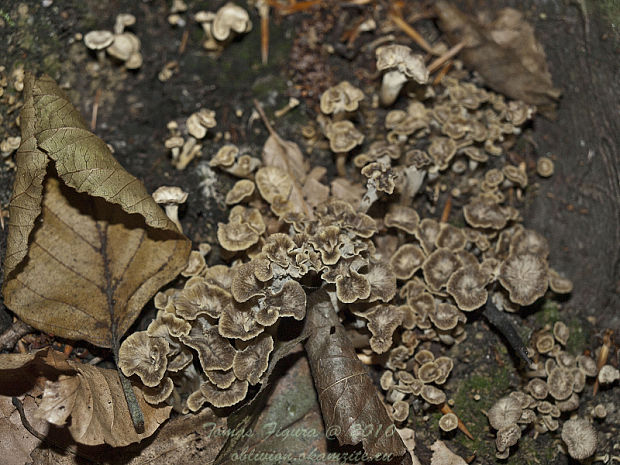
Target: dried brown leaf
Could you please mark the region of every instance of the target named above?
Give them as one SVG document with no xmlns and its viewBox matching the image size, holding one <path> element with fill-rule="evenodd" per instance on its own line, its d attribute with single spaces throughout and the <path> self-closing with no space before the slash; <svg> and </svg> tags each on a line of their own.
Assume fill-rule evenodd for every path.
<svg viewBox="0 0 620 465">
<path fill-rule="evenodd" d="M 135 320 L 143 306 L 159 288 L 174 278 L 186 265 L 191 245 L 153 200 L 140 181 L 126 172 L 114 158 L 105 143 L 86 129 L 86 123 L 49 76 L 36 79 L 27 75 L 24 88 L 25 102 L 21 116 L 22 144 L 16 156 L 17 173 L 10 208 L 10 217 L 3 291 L 6 305 L 28 323 L 38 329 L 71 339 L 83 339 L 101 347 L 112 347 Z"/>
<path fill-rule="evenodd" d="M 397 457 L 405 454 L 406 448 L 386 410 L 370 377 L 366 368 L 358 358 L 327 293 L 323 290 L 309 296 L 306 323 L 308 330 L 308 338 L 305 345 L 327 432 L 337 438 L 340 444 L 354 445 L 361 442 L 366 453 L 373 458 L 382 453 L 386 456 Z"/>
<path fill-rule="evenodd" d="M 34 417 L 60 426 L 66 423 L 68 418 L 71 417 L 68 429 L 75 441 L 81 444 L 91 445 L 106 444 L 118 447 L 139 441 L 151 435 L 169 416 L 171 407 L 163 405 L 155 406 L 146 403 L 141 386 L 133 385 L 133 390 L 144 416 L 144 430 L 141 434 L 136 432 L 127 406 L 117 371 L 66 360 L 63 354 L 48 349 L 26 356 L 18 354 L 0 354 L 0 398 L 26 394 L 37 395 L 42 389 L 43 397 Z"/>
<path fill-rule="evenodd" d="M 445 1 L 438 1 L 435 5 L 435 11 L 439 18 L 439 26 L 447 35 L 452 45 L 464 41 L 465 46 L 459 55 L 466 65 L 480 73 L 489 87 L 512 98 L 521 100 L 529 104 L 536 105 L 541 113 L 551 117 L 555 114 L 556 102 L 561 93 L 559 89 L 555 88 L 547 65 L 544 50 L 535 37 L 533 27 L 525 21 L 517 10 L 507 8 L 500 10 L 493 21 L 480 21 L 463 13 L 455 6 Z"/>
</svg>

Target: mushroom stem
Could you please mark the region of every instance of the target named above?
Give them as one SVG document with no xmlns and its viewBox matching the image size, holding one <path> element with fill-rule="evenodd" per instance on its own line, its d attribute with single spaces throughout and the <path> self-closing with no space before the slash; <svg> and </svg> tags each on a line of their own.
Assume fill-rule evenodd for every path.
<svg viewBox="0 0 620 465">
<path fill-rule="evenodd" d="M 527 349 L 512 323 L 508 318 L 504 312 L 500 312 L 492 302 L 490 297 L 489 297 L 483 311 L 483 314 L 490 323 L 503 335 L 514 352 L 529 366 L 533 364 L 532 360 L 529 358 Z"/>
<path fill-rule="evenodd" d="M 174 222 L 178 229 L 181 234 L 183 231 L 182 226 L 178 218 L 178 205 L 165 205 L 165 212 L 169 219 Z"/>
<path fill-rule="evenodd" d="M 384 106 L 389 106 L 395 101 L 403 86 L 407 82 L 407 78 L 404 74 L 397 70 L 387 71 L 383 76 L 380 91 L 380 103 Z"/>
</svg>

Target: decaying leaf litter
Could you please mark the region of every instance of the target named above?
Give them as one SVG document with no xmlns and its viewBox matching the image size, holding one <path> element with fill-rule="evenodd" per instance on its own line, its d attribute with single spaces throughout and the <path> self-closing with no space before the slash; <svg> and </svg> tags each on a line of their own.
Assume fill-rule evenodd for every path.
<svg viewBox="0 0 620 465">
<path fill-rule="evenodd" d="M 263 178 L 264 181 L 267 181 L 267 184 L 263 183 L 263 185 L 268 187 L 264 187 L 262 190 L 259 184 L 258 190 L 259 190 L 262 197 L 271 204 L 271 209 L 279 216 L 286 212 L 286 208 L 287 208 L 286 202 L 282 202 L 288 200 L 295 206 L 295 202 L 291 200 L 291 198 L 286 199 L 286 198 L 282 199 L 272 193 L 267 193 L 267 192 L 269 188 L 269 184 L 275 185 L 281 188 L 283 183 L 285 185 L 291 181 L 286 180 L 288 179 L 285 172 L 283 176 L 282 173 L 272 169 L 271 170 L 267 170 L 263 171 L 263 173 L 265 175 L 259 176 L 257 172 L 256 179 L 257 185 L 258 183 L 260 178 Z M 390 187 L 391 184 L 395 184 L 393 181 L 398 178 L 398 177 L 388 171 L 393 167 L 389 166 L 386 167 L 386 165 L 385 160 L 381 160 L 382 164 L 381 166 L 376 166 L 379 163 L 368 163 L 368 159 L 365 160 L 367 161 L 361 161 L 356 163 L 356 166 L 359 166 L 358 163 L 362 165 L 363 166 L 364 164 L 371 165 L 375 165 L 375 166 L 371 166 L 366 170 L 367 172 L 370 176 L 368 176 L 369 180 L 368 182 L 368 186 L 372 186 L 375 190 L 379 185 L 380 187 L 385 189 L 387 186 L 387 190 L 394 187 Z M 362 268 L 356 268 L 355 272 L 357 274 L 353 274 L 352 276 L 342 276 L 342 271 L 344 270 L 333 270 L 332 273 L 323 273 L 328 277 L 323 277 L 323 279 L 333 279 L 326 275 L 331 274 L 332 274 L 340 272 L 341 274 L 337 276 L 336 279 L 336 288 L 338 288 L 338 276 L 339 276 L 341 277 L 340 281 L 341 285 L 344 282 L 348 284 L 350 282 L 358 285 L 359 286 L 356 286 L 360 288 L 360 292 L 365 295 L 366 291 L 364 290 L 369 286 L 367 285 L 371 284 L 370 288 L 372 289 L 372 282 L 377 282 L 375 281 L 369 281 L 368 278 L 363 279 L 358 276 L 364 276 L 364 274 L 371 274 L 369 273 L 364 273 L 365 269 Z M 320 252 L 322 261 L 326 261 L 327 260 L 328 262 L 333 261 L 334 254 L 336 253 L 340 253 L 340 250 L 336 250 L 339 248 L 337 246 L 335 251 L 333 245 L 330 246 L 329 243 L 330 238 L 329 237 L 329 233 L 325 235 L 325 237 L 317 237 L 313 239 L 310 243 L 311 246 L 312 244 L 312 248 L 314 248 L 318 247 L 318 249 L 314 249 L 318 252 Z M 270 233 L 274 233 L 272 232 L 277 231 L 277 225 L 274 226 L 273 222 L 270 224 L 265 225 L 264 230 L 260 232 L 258 232 L 259 231 L 264 228 L 260 225 L 261 218 L 260 220 L 256 215 L 254 215 L 255 219 L 259 224 L 258 231 L 257 232 L 256 228 L 253 229 L 251 223 L 249 226 L 251 227 L 247 228 L 246 228 L 246 232 L 248 232 L 251 241 L 254 236 L 260 237 L 263 233 L 264 231 L 268 231 Z M 429 234 L 423 233 L 421 234 L 426 234 L 421 237 L 423 238 L 418 238 L 420 245 L 424 250 L 423 251 L 428 253 L 430 251 L 427 249 L 432 249 L 436 246 L 431 242 L 436 242 L 437 239 L 434 241 L 426 236 Z M 268 298 L 263 301 L 268 303 L 266 304 L 271 305 L 271 308 L 263 312 L 264 314 L 259 317 L 263 319 L 262 321 L 268 321 L 263 318 L 273 318 L 273 308 L 274 303 L 280 310 L 279 311 L 283 310 L 282 309 L 282 303 L 273 302 L 272 298 L 270 303 Z M 244 224 L 244 215 L 242 210 L 237 210 L 237 212 L 238 212 L 236 216 L 231 213 L 231 219 L 233 224 L 237 222 L 240 224 Z M 299 292 L 295 292 L 292 288 L 296 287 L 291 284 L 289 284 L 286 289 L 288 289 L 288 294 L 284 294 L 288 297 L 288 295 L 292 292 L 291 296 L 295 295 L 295 294 L 299 296 Z M 344 299 L 347 303 L 351 303 L 354 301 L 359 299 L 359 297 L 357 296 L 352 296 L 351 295 L 343 297 Z M 419 355 L 416 357 L 420 359 L 420 360 L 424 360 L 424 357 L 428 357 L 432 355 L 432 351 L 428 356 L 427 352 L 431 352 L 425 349 L 423 349 L 427 351 L 422 355 L 422 351 L 418 351 Z M 272 262 L 274 261 L 274 257 L 276 257 L 276 262 L 277 260 L 279 266 L 280 264 L 281 266 L 282 260 L 286 260 L 286 257 L 279 257 L 275 254 L 273 257 L 269 257 Z M 513 174 L 514 179 L 516 180 L 511 180 L 511 182 L 515 182 L 518 184 L 523 184 L 523 180 L 518 178 L 518 172 Z M 255 286 L 254 290 L 250 289 L 243 289 L 243 292 L 249 292 L 247 291 L 253 292 L 257 292 L 256 285 L 257 285 L 257 283 L 260 288 L 260 283 L 255 280 L 254 286 L 255 284 Z M 385 339 L 385 335 L 375 334 L 373 331 L 373 338 L 375 339 L 375 343 L 378 343 L 377 338 L 381 339 L 381 338 Z M 368 247 L 368 244 L 364 244 L 364 241 L 357 240 L 357 245 L 358 249 L 360 247 L 364 248 L 364 246 Z M 359 353 L 362 358 L 362 359 L 366 358 L 366 360 L 370 360 L 369 354 L 370 355 L 372 355 L 372 353 L 365 353 L 367 354 Z M 322 122 L 323 126 L 328 127 L 330 127 L 326 125 L 331 125 L 335 123 L 335 117 L 334 119 L 334 123 L 327 121 L 323 120 Z M 275 237 L 274 235 L 273 237 L 273 241 L 271 242 L 284 241 L 284 239 L 279 236 Z M 536 244 L 532 245 L 530 241 L 537 239 L 536 236 L 533 236 L 529 238 L 530 244 L 528 247 L 536 247 Z M 234 330 L 234 326 L 231 327 L 230 321 L 227 325 L 228 329 L 224 331 L 229 331 L 227 334 L 229 335 L 233 333 L 230 333 L 231 328 Z M 412 288 L 414 288 L 414 284 L 411 284 L 406 287 L 408 287 L 408 291 L 409 293 L 413 293 Z M 351 267 L 355 266 L 359 267 L 370 266 L 367 264 L 362 264 L 358 263 L 355 265 L 351 265 Z M 206 336 L 207 333 L 205 331 L 206 325 L 205 327 L 205 322 L 201 322 L 202 330 Z M 177 332 L 177 336 L 176 336 L 169 331 L 169 333 L 168 337 L 172 336 L 173 337 L 178 337 L 179 333 L 182 337 L 184 335 L 179 332 Z M 240 296 L 239 292 L 235 293 L 233 290 L 233 293 L 235 300 L 239 300 L 239 296 Z M 273 286 L 275 281 L 279 278 L 273 279 L 275 278 L 271 277 L 266 280 L 268 281 L 274 279 L 274 283 L 273 281 L 269 286 L 269 287 Z M 406 229 L 401 226 L 391 226 L 391 227 L 406 231 Z M 278 181 L 274 183 L 273 181 L 273 176 L 275 176 L 276 175 L 280 176 L 279 177 Z M 393 245 L 385 245 L 384 243 L 383 247 L 387 247 L 387 251 L 388 249 L 389 251 L 391 246 L 393 251 Z M 189 317 L 188 319 L 191 320 L 196 320 L 197 323 L 198 321 L 198 317 L 194 315 L 194 318 Z M 450 313 L 444 304 L 444 307 L 442 307 L 442 311 L 444 312 L 448 311 L 448 315 Z M 436 319 L 438 322 L 438 317 L 436 314 L 436 318 L 431 322 L 435 325 L 437 325 Z M 175 323 L 175 325 L 179 326 L 183 326 L 179 322 L 175 322 L 174 320 L 170 323 Z M 375 293 L 376 293 L 382 289 L 379 289 L 379 286 L 375 286 Z M 363 313 L 369 309 L 367 308 L 365 309 L 359 309 L 357 310 Z M 209 392 L 211 391 L 200 389 L 201 395 L 203 395 L 205 391 Z M 185 289 L 190 289 L 194 287 L 195 286 L 188 286 L 186 283 Z M 160 302 L 159 306 L 161 306 L 163 301 L 167 299 L 161 298 L 160 297 Z M 506 171 L 505 176 L 508 177 L 510 172 L 510 170 L 504 170 Z M 174 351 L 172 352 L 176 358 L 180 358 L 176 356 L 180 354 Z M 435 286 L 435 292 L 439 292 L 438 288 L 437 287 L 441 288 L 441 286 Z M 367 311 L 368 314 L 373 313 L 377 313 L 378 311 L 376 308 L 374 312 Z M 269 253 L 269 250 L 265 251 L 265 247 L 263 245 L 263 253 Z M 382 326 L 379 324 L 375 324 L 374 328 L 379 328 Z M 187 305 L 185 305 L 186 310 L 184 310 L 185 312 L 185 316 L 187 319 Z M 292 180 L 293 182 L 297 181 L 298 177 L 293 177 Z M 427 281 L 427 273 L 423 273 L 425 281 L 426 279 Z M 370 328 L 372 327 L 371 323 L 372 323 L 369 319 L 368 327 Z M 199 265 L 199 267 L 195 269 L 197 269 L 197 273 L 200 273 L 201 270 Z M 258 290 L 259 294 L 250 297 L 250 299 L 255 297 L 260 294 L 260 289 Z M 208 310 L 207 312 L 207 316 L 214 318 L 214 316 L 209 314 Z M 274 271 L 272 270 L 261 270 L 264 272 L 268 273 L 270 271 Z M 345 285 L 344 285 L 339 286 L 343 289 L 344 289 L 348 286 Z M 435 159 L 436 163 L 437 161 L 438 160 L 442 160 L 442 164 L 445 160 L 445 159 Z M 203 363 L 202 365 L 203 360 L 200 356 L 200 361 L 202 366 L 204 367 Z M 432 223 L 428 223 L 427 221 L 426 225 L 429 225 L 434 226 L 434 224 Z M 368 280 L 368 284 L 364 284 L 364 279 Z M 393 326 L 395 324 L 392 322 L 388 322 L 388 324 Z M 246 351 L 245 349 L 240 352 L 235 352 L 237 353 L 246 352 L 247 354 L 247 349 Z M 354 240 L 353 250 L 355 250 L 355 246 L 356 242 Z M 201 354 L 200 349 L 195 349 L 199 351 L 199 355 L 203 356 L 202 355 L 202 352 Z M 223 286 L 221 287 L 225 287 L 225 285 L 220 282 L 218 284 Z M 456 295 L 452 295 L 452 292 L 451 294 L 454 299 L 457 299 Z M 216 312 L 216 310 L 212 309 L 211 308 L 211 313 Z M 211 324 L 212 326 L 213 322 L 214 321 L 209 322 L 207 319 L 207 323 Z M 184 331 L 184 329 L 180 328 L 176 328 L 180 331 Z M 264 160 L 265 165 L 268 165 L 268 161 Z M 418 153 L 414 154 L 419 157 L 422 156 Z M 381 158 L 381 157 L 375 155 L 377 160 Z M 222 272 L 224 270 L 220 269 L 216 271 L 218 272 Z M 385 222 L 387 223 L 389 221 L 386 216 Z M 266 337 L 261 337 L 261 340 L 264 341 Z M 373 344 L 372 340 L 371 339 L 370 343 L 372 348 Z M 451 130 L 457 130 L 458 132 L 459 128 L 454 128 Z M 428 275 L 430 276 L 433 274 L 429 271 Z M 191 332 L 190 334 L 185 334 L 185 336 L 191 336 Z M 410 338 L 411 336 L 409 333 L 406 337 Z M 288 191 L 287 193 L 285 188 L 284 192 L 286 192 L 285 195 L 288 195 Z M 260 258 L 255 262 L 260 263 Z M 209 377 L 211 383 L 213 383 L 214 381 L 210 378 Z M 321 179 L 320 175 L 318 177 L 317 181 Z M 400 192 L 400 195 L 403 196 L 403 193 L 399 191 L 396 192 Z M 340 258 L 335 259 L 337 260 L 335 264 L 337 264 L 339 259 Z M 399 407 L 402 407 L 402 401 L 399 405 Z M 456 137 L 454 138 L 458 140 L 461 137 Z M 360 271 L 360 269 L 362 270 L 362 274 L 357 272 Z M 440 448 L 438 447 L 434 447 L 433 450 Z M 330 131 L 324 129 L 324 130 L 326 133 Z M 256 274 L 258 279 L 257 271 L 255 271 L 255 276 Z M 441 282 L 442 277 L 440 275 L 440 281 L 437 282 Z M 367 299 L 370 295 L 370 292 L 366 297 Z M 243 344 L 238 348 L 241 348 L 245 345 Z M 410 158 L 414 158 L 414 155 L 411 155 Z M 408 278 L 403 278 L 399 277 L 399 279 L 406 279 Z M 426 284 L 431 285 L 431 281 Z M 376 315 L 381 315 L 381 311 Z M 221 323 L 222 320 L 220 320 L 220 327 L 222 326 Z M 390 316 L 388 314 L 387 318 L 390 319 Z M 207 272 L 205 270 L 205 278 L 206 276 Z M 386 310 L 383 310 L 383 313 L 386 313 Z M 234 334 L 233 336 L 227 336 L 235 338 Z M 422 128 L 418 128 L 418 130 L 420 129 L 424 129 L 423 126 Z M 332 185 L 332 190 L 336 190 L 333 187 Z M 345 256 L 346 254 L 347 253 L 352 253 L 350 252 L 345 252 Z M 156 306 L 158 306 L 157 302 L 157 298 L 156 301 Z M 321 121 L 319 121 L 319 125 L 321 125 Z M 364 160 L 363 156 L 362 158 L 361 156 L 361 160 Z M 396 164 L 393 168 L 397 168 Z M 324 188 L 320 191 L 324 192 Z M 329 215 L 330 213 L 328 210 L 327 214 Z M 394 214 L 391 216 L 399 216 Z M 312 260 L 311 256 L 308 260 Z M 391 259 L 390 262 L 391 263 L 394 259 Z M 349 281 L 345 281 L 348 277 Z M 194 281 L 195 285 L 198 281 Z M 387 342 L 383 341 L 383 345 Z M 242 371 L 238 369 L 239 370 L 232 370 L 235 371 Z M 216 375 L 212 372 L 212 376 Z M 235 376 L 239 375 L 235 372 Z M 398 115 L 402 118 L 403 115 Z M 515 189 L 518 194 L 518 189 Z M 423 275 L 419 273 L 418 276 L 419 276 Z M 397 219 L 396 224 L 398 224 L 398 220 Z M 377 248 L 379 248 L 379 244 L 378 243 Z M 328 249 L 325 248 L 328 247 L 332 247 Z M 252 260 L 254 263 L 254 256 Z M 237 281 L 243 281 L 239 279 L 238 279 Z M 504 282 L 501 284 L 505 286 Z M 368 361 L 367 361 L 367 363 L 373 363 Z M 388 378 L 385 376 L 381 378 Z M 478 208 L 478 213 L 480 209 L 481 208 Z M 333 239 L 332 240 L 336 239 L 337 241 L 337 237 Z M 241 249 L 234 249 L 237 250 L 243 250 Z M 312 267 L 313 266 L 315 265 L 311 263 Z M 440 453 L 436 451 L 437 455 L 438 454 Z M 375 80 L 375 86 L 377 85 Z M 262 171 L 265 168 L 261 168 Z M 526 183 L 527 181 L 527 177 L 525 181 Z M 398 213 L 402 213 L 402 209 L 401 211 Z M 264 257 L 263 259 L 263 265 L 264 263 Z M 405 272 L 406 275 L 409 272 Z M 281 285 L 281 282 L 277 284 Z M 313 283 L 305 283 L 307 284 L 311 284 Z M 314 283 L 315 287 L 317 283 Z M 190 348 L 193 345 L 189 345 Z M 394 407 L 396 407 L 396 404 L 394 404 Z M 448 230 L 447 226 L 445 229 Z M 247 265 L 245 268 L 248 269 Z M 523 296 L 521 299 L 524 300 Z M 475 210 L 473 207 L 471 209 Z M 466 219 L 467 217 L 467 212 L 466 214 Z M 205 269 L 203 264 L 203 269 Z M 350 272 L 349 275 L 351 275 L 352 274 Z M 293 310 L 288 310 L 289 312 Z M 444 316 L 448 316 L 443 314 L 442 314 Z M 250 376 L 246 374 L 245 376 Z M 283 152 L 286 153 L 286 150 Z M 540 247 L 540 244 L 537 246 Z M 382 271 L 385 272 L 385 269 Z M 415 270 L 412 272 L 415 273 Z M 291 282 L 295 282 L 293 281 L 288 281 Z M 400 323 L 397 323 L 397 325 L 400 324 Z M 425 324 L 423 323 L 422 327 Z M 216 384 L 218 382 L 216 381 L 215 381 Z M 430 129 L 434 129 L 436 128 L 432 128 Z M 399 165 L 397 166 L 401 166 L 403 165 Z M 485 175 L 485 179 L 486 181 L 486 177 Z M 399 186 L 397 187 L 401 187 L 403 186 Z M 362 187 L 362 191 L 363 193 L 363 189 Z M 509 191 L 512 189 L 508 189 Z M 423 217 L 426 215 L 422 215 Z M 412 221 L 414 220 L 410 220 L 408 221 Z M 247 231 L 248 229 L 251 231 Z M 247 237 L 245 240 L 247 241 Z M 442 248 L 444 247 L 440 247 L 440 249 Z M 272 267 L 273 269 L 273 265 L 271 265 Z M 261 281 L 260 279 L 259 277 L 259 281 Z M 263 290 L 263 294 L 264 296 L 264 292 Z M 273 296 L 275 297 L 277 294 Z M 194 343 L 195 347 L 196 343 Z M 207 369 L 207 373 L 208 375 L 208 371 Z M 398 372 L 399 374 L 402 372 Z M 277 193 L 280 194 L 281 192 Z M 185 341 L 182 342 L 186 343 Z M 447 157 L 450 158 L 450 156 Z M 269 174 L 269 176 L 266 175 Z M 265 221 L 262 222 L 265 223 Z M 294 221 L 293 224 L 295 224 Z M 412 227 L 415 228 L 415 226 Z M 351 264 L 351 262 L 348 263 Z M 281 288 L 284 289 L 284 287 Z M 259 318 L 258 315 L 257 318 Z M 221 329 L 220 332 L 222 332 Z M 429 361 L 432 362 L 432 360 Z M 423 365 L 423 363 L 420 364 Z M 221 379 L 220 382 L 222 382 Z M 167 384 L 170 385 L 170 383 Z M 399 135 L 398 133 L 397 136 Z M 451 160 L 446 160 L 449 161 Z M 476 161 L 478 160 L 473 160 Z M 452 170 L 455 171 L 457 170 Z M 454 196 L 457 197 L 459 196 Z M 268 217 L 267 220 L 269 219 Z M 250 221 L 252 220 L 247 220 Z M 398 233 L 401 234 L 403 233 Z M 511 246 L 512 248 L 512 243 Z M 519 246 L 514 246 L 517 247 Z M 336 268 L 338 267 L 333 267 Z M 265 276 L 267 275 L 262 275 Z M 233 278 L 234 280 L 234 275 Z M 420 283 L 415 283 L 418 284 Z M 277 290 L 277 285 L 276 288 Z M 355 285 L 354 288 L 355 290 Z M 388 293 L 389 295 L 389 290 Z M 389 309 L 388 312 L 389 314 Z M 161 323 L 160 326 L 161 328 Z M 419 328 L 422 329 L 424 328 Z M 426 328 L 429 329 L 431 328 Z M 162 336 L 157 336 L 160 337 Z M 377 347 L 379 346 L 374 346 Z"/>
</svg>

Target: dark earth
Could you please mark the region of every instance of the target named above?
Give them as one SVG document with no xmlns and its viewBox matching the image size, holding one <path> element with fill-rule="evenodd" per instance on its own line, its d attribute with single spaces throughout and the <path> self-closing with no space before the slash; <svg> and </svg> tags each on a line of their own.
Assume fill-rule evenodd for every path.
<svg viewBox="0 0 620 465">
<path fill-rule="evenodd" d="M 234 180 L 222 173 L 209 180 L 200 168 L 223 143 L 212 136 L 218 131 L 230 131 L 231 141 L 258 155 L 268 133 L 260 121 L 248 126 L 254 98 L 260 101 L 269 116 L 294 96 L 303 101 L 299 107 L 275 122 L 279 134 L 304 146 L 299 129 L 316 116 L 320 92 L 345 78 L 364 86 L 373 84 L 374 58 L 363 51 L 352 57 L 338 51 L 339 35 L 371 6 L 349 7 L 328 6 L 282 17 L 272 13 L 269 65 L 260 64 L 260 21 L 254 8 L 249 8 L 254 26 L 252 32 L 229 45 L 219 58 L 209 57 L 201 46 L 202 30 L 186 13 L 187 26 L 175 29 L 167 23 L 169 3 L 159 0 L 59 1 L 48 2 L 0 0 L 0 62 L 8 73 L 19 63 L 28 71 L 49 73 L 68 93 L 74 104 L 89 121 L 98 89 L 100 93 L 96 134 L 114 147 L 117 160 L 152 191 L 161 185 L 178 185 L 190 193 L 180 215 L 185 234 L 195 243 L 208 242 L 216 248 L 209 257 L 214 264 L 218 258 L 215 234 L 217 223 L 226 220 L 228 210 L 222 199 Z M 572 294 L 559 303 L 546 301 L 526 309 L 516 321 L 524 338 L 543 324 L 563 320 L 571 329 L 571 348 L 575 354 L 601 347 L 603 333 L 609 328 L 616 334 L 609 362 L 617 367 L 620 338 L 620 78 L 620 7 L 616 0 L 476 1 L 459 1 L 461 8 L 473 11 L 511 6 L 524 12 L 545 50 L 555 85 L 564 91 L 555 122 L 538 116 L 517 145 L 517 152 L 527 161 L 549 155 L 555 162 L 555 175 L 528 188 L 524 212 L 525 224 L 543 234 L 550 241 L 550 265 L 566 274 L 575 284 Z M 468 339 L 448 354 L 458 360 L 445 390 L 455 401 L 454 409 L 476 438 L 473 442 L 458 433 L 440 437 L 461 456 L 476 463 L 518 463 L 565 464 L 571 461 L 558 450 L 559 432 L 523 438 L 507 462 L 494 459 L 493 435 L 482 412 L 519 384 L 518 362 L 484 320 L 474 317 L 467 327 Z M 140 70 L 128 72 L 108 61 L 96 72 L 86 66 L 97 59 L 73 36 L 94 29 L 111 29 L 117 13 L 134 13 L 138 22 L 130 29 L 141 38 L 144 63 Z M 217 126 L 204 141 L 202 156 L 181 172 L 173 168 L 163 142 L 168 137 L 167 122 L 181 119 L 202 107 L 217 111 Z M 584 415 L 599 403 L 616 405 L 615 412 L 596 425 L 599 432 L 599 455 L 620 456 L 618 399 L 620 388 L 602 390 L 593 398 L 590 384 L 581 396 L 580 415 Z M 424 464 L 429 458 L 428 446 L 441 436 L 437 427 L 438 412 L 431 411 L 410 418 L 416 433 L 417 453 Z M 0 167 L 0 208 L 7 212 L 14 172 L 5 162 Z M 0 103 L 0 139 L 20 134 L 6 105 Z M 431 18 L 416 22 L 416 28 L 431 42 L 441 35 Z M 332 156 L 324 150 L 314 149 L 310 161 L 334 171 Z M 187 1 L 189 12 L 218 9 L 225 1 Z M 156 79 L 165 62 L 176 60 L 180 68 L 167 83 Z M 0 301 L 0 334 L 12 323 L 12 316 Z M 407 11 L 425 10 L 425 2 L 407 2 Z M 311 29 L 318 35 L 318 45 L 312 46 L 308 39 Z M 356 50 L 376 37 L 358 38 Z M 4 255 L 6 235 L 0 232 L 0 254 Z M 184 31 L 188 31 L 184 53 L 179 53 Z M 325 44 L 333 45 L 335 53 L 327 53 Z M 475 393 L 482 397 L 477 403 L 471 399 Z"/>
</svg>

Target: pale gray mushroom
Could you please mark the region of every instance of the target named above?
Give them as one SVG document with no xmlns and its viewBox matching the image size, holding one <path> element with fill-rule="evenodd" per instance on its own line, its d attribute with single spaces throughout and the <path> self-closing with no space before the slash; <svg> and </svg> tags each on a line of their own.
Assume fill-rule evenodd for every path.
<svg viewBox="0 0 620 465">
<path fill-rule="evenodd" d="M 155 202 L 163 206 L 166 214 L 175 224 L 181 234 L 183 230 L 178 218 L 178 207 L 187 200 L 188 194 L 179 187 L 173 186 L 160 186 L 152 195 Z"/>
<path fill-rule="evenodd" d="M 377 64 L 378 71 L 386 71 L 383 76 L 380 91 L 380 101 L 383 106 L 389 106 L 395 101 L 402 88 L 407 81 L 412 80 L 424 85 L 428 80 L 430 74 L 424 63 L 423 57 L 418 54 L 414 54 L 410 47 L 402 45 L 392 44 L 380 47 L 376 50 Z"/>
</svg>

